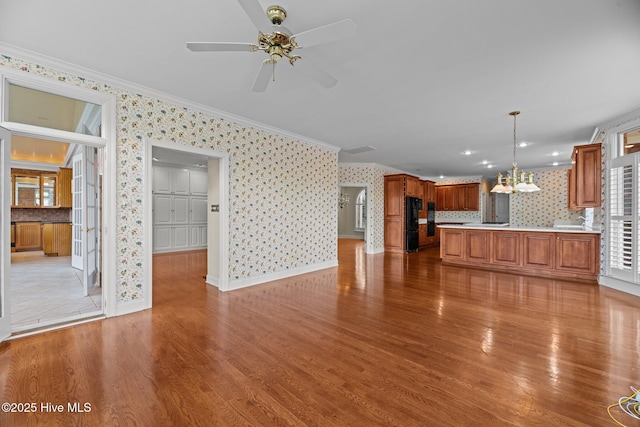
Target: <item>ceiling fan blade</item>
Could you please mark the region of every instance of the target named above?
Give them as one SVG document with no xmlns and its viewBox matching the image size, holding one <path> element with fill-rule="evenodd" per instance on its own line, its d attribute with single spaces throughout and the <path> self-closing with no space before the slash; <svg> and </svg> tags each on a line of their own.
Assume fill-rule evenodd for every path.
<svg viewBox="0 0 640 427">
<path fill-rule="evenodd" d="M 255 45 L 248 43 L 237 43 L 215 42 L 187 42 L 187 48 L 194 52 L 213 51 L 253 51 Z"/>
<path fill-rule="evenodd" d="M 347 19 L 319 27 L 296 34 L 294 36 L 296 43 L 301 47 L 307 47 L 329 42 L 343 39 L 354 36 L 356 33 L 357 25 L 350 19 Z"/>
<path fill-rule="evenodd" d="M 294 70 L 297 70 L 314 80 L 326 88 L 330 88 L 336 85 L 337 80 L 313 62 L 306 58 L 301 58 L 296 61 L 293 65 Z"/>
<path fill-rule="evenodd" d="M 268 19 L 265 11 L 262 7 L 257 0 L 238 0 L 238 2 L 245 12 L 253 22 L 257 29 L 264 33 L 268 33 L 271 32 L 271 23 Z"/>
<path fill-rule="evenodd" d="M 260 69 L 255 79 L 252 89 L 253 92 L 265 92 L 269 82 L 273 75 L 273 70 L 274 64 L 269 60 L 265 60 L 262 64 Z"/>
</svg>

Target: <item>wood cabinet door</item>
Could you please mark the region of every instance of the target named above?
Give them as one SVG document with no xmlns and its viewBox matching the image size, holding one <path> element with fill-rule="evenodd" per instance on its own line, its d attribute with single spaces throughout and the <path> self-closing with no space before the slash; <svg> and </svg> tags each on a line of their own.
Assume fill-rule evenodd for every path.
<svg viewBox="0 0 640 427">
<path fill-rule="evenodd" d="M 550 269 L 554 268 L 555 252 L 555 233 L 529 232 L 525 232 L 523 235 L 523 267 L 541 268 Z"/>
<path fill-rule="evenodd" d="M 465 257 L 465 251 L 464 230 L 460 229 L 455 229 L 445 228 L 440 231 L 440 255 L 443 260 L 463 260 Z"/>
<path fill-rule="evenodd" d="M 42 249 L 42 231 L 40 222 L 16 222 L 16 243 L 15 245 L 16 251 L 25 251 Z"/>
<path fill-rule="evenodd" d="M 479 184 L 466 184 L 464 187 L 464 201 L 463 210 L 475 211 L 479 210 Z"/>
<path fill-rule="evenodd" d="M 384 242 L 385 250 L 396 252 L 404 252 L 404 221 L 402 217 L 390 217 L 384 219 Z"/>
<path fill-rule="evenodd" d="M 419 196 L 418 196 L 422 201 L 422 209 L 419 210 L 419 218 L 426 218 L 427 216 L 426 184 L 426 182 L 424 181 L 420 181 L 419 186 Z"/>
<path fill-rule="evenodd" d="M 493 254 L 492 263 L 497 264 L 511 266 L 517 266 L 521 265 L 521 259 L 520 255 L 521 245 L 521 233 L 515 232 L 497 231 L 492 233 L 492 239 L 493 247 L 492 256 Z"/>
<path fill-rule="evenodd" d="M 575 162 L 572 167 L 575 181 L 575 198 L 576 208 L 599 207 L 601 204 L 601 144 L 590 144 L 588 145 L 578 146 L 574 147 L 574 157 Z"/>
<path fill-rule="evenodd" d="M 425 224 L 419 224 L 419 246 L 422 247 L 427 245 L 428 244 L 427 235 L 427 225 Z"/>
<path fill-rule="evenodd" d="M 407 196 L 416 197 L 420 198 L 420 186 L 421 188 L 420 180 L 416 177 L 411 176 L 407 176 L 406 178 L 407 184 L 407 189 L 406 194 Z"/>
<path fill-rule="evenodd" d="M 573 272 L 580 274 L 597 274 L 599 266 L 599 236 L 591 234 L 569 233 L 556 233 L 556 259 L 555 268 L 560 271 Z"/>
<path fill-rule="evenodd" d="M 487 265 L 491 260 L 491 245 L 490 232 L 485 230 L 465 230 L 466 252 L 466 260 L 470 262 L 486 263 Z"/>
<path fill-rule="evenodd" d="M 427 202 L 435 202 L 436 200 L 435 183 L 431 181 L 425 181 L 425 189 L 426 187 L 425 193 L 425 197 Z"/>
<path fill-rule="evenodd" d="M 445 190 L 444 186 L 436 186 L 435 188 L 436 202 L 436 210 L 443 211 L 445 211 L 449 209 L 446 205 L 445 194 Z"/>
<path fill-rule="evenodd" d="M 73 173 L 71 168 L 59 168 L 58 173 L 56 184 L 56 197 L 58 206 L 68 208 L 72 207 L 73 200 L 72 199 L 72 185 Z"/>
<path fill-rule="evenodd" d="M 385 177 L 384 188 L 384 214 L 385 218 L 391 216 L 397 217 L 404 216 L 404 176 L 391 176 Z"/>
</svg>

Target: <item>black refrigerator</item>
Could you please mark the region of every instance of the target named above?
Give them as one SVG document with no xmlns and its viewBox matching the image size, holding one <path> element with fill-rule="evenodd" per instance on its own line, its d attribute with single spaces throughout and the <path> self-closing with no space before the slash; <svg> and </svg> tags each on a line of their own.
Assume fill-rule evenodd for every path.
<svg viewBox="0 0 640 427">
<path fill-rule="evenodd" d="M 406 232 L 405 241 L 405 248 L 406 252 L 418 251 L 419 246 L 419 236 L 418 232 L 419 228 L 419 212 L 422 208 L 422 199 L 413 197 L 405 197 L 405 234 Z"/>
</svg>

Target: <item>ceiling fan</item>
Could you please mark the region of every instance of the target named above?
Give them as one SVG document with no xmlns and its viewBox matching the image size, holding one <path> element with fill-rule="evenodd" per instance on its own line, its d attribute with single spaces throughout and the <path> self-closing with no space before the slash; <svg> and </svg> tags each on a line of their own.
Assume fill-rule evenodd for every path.
<svg viewBox="0 0 640 427">
<path fill-rule="evenodd" d="M 251 89 L 255 92 L 265 92 L 270 79 L 275 81 L 275 66 L 283 57 L 288 59 L 291 65 L 326 88 L 331 88 L 337 83 L 336 79 L 307 58 L 293 52 L 299 49 L 346 38 L 355 35 L 356 25 L 352 20 L 346 19 L 302 32 L 294 34 L 281 24 L 286 19 L 286 11 L 280 6 L 271 6 L 264 12 L 257 0 L 237 0 L 259 31 L 257 44 L 251 43 L 205 42 L 187 42 L 187 48 L 195 52 L 245 51 L 254 52 L 258 50 L 266 52 L 269 57 L 263 61 Z"/>
</svg>

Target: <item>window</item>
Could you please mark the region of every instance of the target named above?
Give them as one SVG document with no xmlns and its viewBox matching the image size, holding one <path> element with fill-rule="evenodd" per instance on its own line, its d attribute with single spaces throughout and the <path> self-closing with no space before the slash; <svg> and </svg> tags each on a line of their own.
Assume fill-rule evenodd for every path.
<svg viewBox="0 0 640 427">
<path fill-rule="evenodd" d="M 365 231 L 366 225 L 366 191 L 364 188 L 358 195 L 356 199 L 355 208 L 355 231 L 361 232 Z"/>
<path fill-rule="evenodd" d="M 612 277 L 634 283 L 640 283 L 640 196 L 640 152 L 633 147 L 636 143 L 634 135 L 640 134 L 637 130 L 615 134 L 615 140 L 612 146 L 615 158 L 611 161 L 609 173 L 609 190 L 608 203 L 609 207 L 608 260 L 608 274 Z"/>
</svg>

